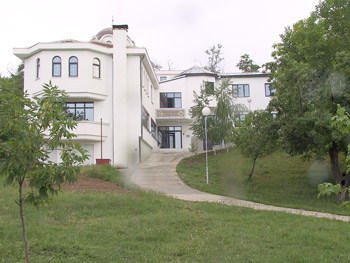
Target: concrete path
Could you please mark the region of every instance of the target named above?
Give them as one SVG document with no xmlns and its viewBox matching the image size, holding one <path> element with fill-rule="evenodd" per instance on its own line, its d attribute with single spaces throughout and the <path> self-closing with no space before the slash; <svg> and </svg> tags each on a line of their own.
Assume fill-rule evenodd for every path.
<svg viewBox="0 0 350 263">
<path fill-rule="evenodd" d="M 190 155 L 186 152 L 165 151 L 161 151 L 150 154 L 146 160 L 137 166 L 137 168 L 131 173 L 130 178 L 131 182 L 143 189 L 157 192 L 182 200 L 192 201 L 213 202 L 233 206 L 248 207 L 256 210 L 260 210 L 284 212 L 299 215 L 333 219 L 348 222 L 350 222 L 350 217 L 310 211 L 272 206 L 237 199 L 233 198 L 216 195 L 203 192 L 193 189 L 183 183 L 176 173 L 176 166 L 182 158 Z"/>
</svg>

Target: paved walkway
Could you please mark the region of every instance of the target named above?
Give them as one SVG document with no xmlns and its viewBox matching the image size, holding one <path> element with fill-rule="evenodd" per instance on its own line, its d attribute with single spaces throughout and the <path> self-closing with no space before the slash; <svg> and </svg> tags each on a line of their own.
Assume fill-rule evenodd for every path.
<svg viewBox="0 0 350 263">
<path fill-rule="evenodd" d="M 233 198 L 216 195 L 203 192 L 193 189 L 183 183 L 176 173 L 176 166 L 182 158 L 190 155 L 185 152 L 161 151 L 150 154 L 146 160 L 137 166 L 137 167 L 131 174 L 130 178 L 131 182 L 137 185 L 144 190 L 149 190 L 161 193 L 182 200 L 192 201 L 213 202 L 233 206 L 247 207 L 257 210 L 276 211 L 308 216 L 333 219 L 348 222 L 350 222 L 350 217 L 310 211 L 272 206 L 237 199 Z"/>
</svg>

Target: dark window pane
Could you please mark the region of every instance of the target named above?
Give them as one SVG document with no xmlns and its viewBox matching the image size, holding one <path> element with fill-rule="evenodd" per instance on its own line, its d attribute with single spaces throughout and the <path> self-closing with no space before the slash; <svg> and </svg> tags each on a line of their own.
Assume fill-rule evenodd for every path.
<svg viewBox="0 0 350 263">
<path fill-rule="evenodd" d="M 172 98 L 168 98 L 167 101 L 167 108 L 174 108 L 174 99 Z"/>
</svg>

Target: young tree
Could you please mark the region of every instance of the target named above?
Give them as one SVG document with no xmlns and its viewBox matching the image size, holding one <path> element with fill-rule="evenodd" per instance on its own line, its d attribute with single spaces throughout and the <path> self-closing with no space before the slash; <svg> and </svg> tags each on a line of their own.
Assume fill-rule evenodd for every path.
<svg viewBox="0 0 350 263">
<path fill-rule="evenodd" d="M 218 73 L 222 71 L 221 65 L 220 65 L 224 58 L 222 58 L 222 52 L 221 50 L 222 46 L 221 44 L 217 44 L 216 46 L 214 45 L 209 49 L 204 52 L 208 55 L 208 62 L 207 66 L 204 67 L 205 69 L 210 71 L 214 73 Z"/>
<path fill-rule="evenodd" d="M 26 262 L 29 262 L 29 247 L 26 235 L 26 227 L 23 206 L 24 200 L 36 205 L 48 200 L 50 196 L 58 193 L 61 184 L 66 181 L 73 182 L 76 180 L 76 175 L 79 171 L 79 166 L 87 157 L 86 153 L 79 144 L 74 144 L 71 139 L 76 136 L 71 132 L 77 124 L 67 114 L 64 108 L 66 97 L 64 93 L 50 83 L 44 85 L 42 98 L 35 97 L 31 100 L 26 93 L 20 94 L 10 86 L 2 85 L 0 89 L 0 176 L 5 177 L 5 185 L 17 185 L 19 190 L 19 197 L 18 202 L 25 246 Z M 56 163 L 49 160 L 49 153 L 59 148 L 61 152 L 61 163 Z M 23 190 L 25 181 L 30 186 L 26 195 Z"/>
<path fill-rule="evenodd" d="M 247 114 L 244 121 L 242 121 L 238 127 L 234 129 L 232 139 L 235 145 L 245 157 L 252 159 L 252 168 L 247 179 L 251 179 L 254 172 L 256 160 L 259 158 L 269 155 L 277 149 L 278 134 L 277 131 L 277 124 L 270 111 L 254 111 Z"/>
<path fill-rule="evenodd" d="M 236 66 L 241 70 L 244 72 L 257 72 L 259 70 L 260 66 L 254 63 L 252 59 L 250 59 L 249 54 L 246 54 L 242 55 L 240 60 L 238 64 Z"/>
<path fill-rule="evenodd" d="M 344 141 L 345 136 L 331 126 L 331 119 L 336 113 L 338 103 L 348 111 L 350 110 L 350 45 L 350 6 L 348 0 L 324 0 L 317 7 L 310 17 L 297 23 L 291 28 L 286 28 L 285 33 L 281 36 L 282 42 L 276 45 L 273 55 L 275 60 L 270 66 L 272 75 L 272 84 L 277 91 L 270 104 L 278 112 L 280 129 L 284 148 L 292 155 L 302 154 L 307 157 L 315 156 L 317 158 L 329 157 L 335 182 L 339 183 L 343 180 L 338 161 L 340 152 L 346 152 Z M 340 193 L 337 197 L 337 203 L 342 203 L 347 196 Z M 344 190 L 349 185 L 344 185 Z"/>
<path fill-rule="evenodd" d="M 209 91 L 204 82 L 198 95 L 195 91 L 194 94 L 194 101 L 195 105 L 190 109 L 191 116 L 194 120 L 191 128 L 195 136 L 203 140 L 205 138 L 204 117 L 202 113 L 202 109 L 207 106 L 208 108 L 210 100 L 216 100 L 217 104 L 216 108 L 213 111 L 213 115 L 207 117 L 207 127 L 208 139 L 217 142 L 222 142 L 226 138 L 231 136 L 234 121 L 239 112 L 245 111 L 247 110 L 245 106 L 240 104 L 236 104 L 232 92 L 232 88 L 228 79 L 223 79 L 220 85 L 214 89 L 214 92 Z"/>
</svg>

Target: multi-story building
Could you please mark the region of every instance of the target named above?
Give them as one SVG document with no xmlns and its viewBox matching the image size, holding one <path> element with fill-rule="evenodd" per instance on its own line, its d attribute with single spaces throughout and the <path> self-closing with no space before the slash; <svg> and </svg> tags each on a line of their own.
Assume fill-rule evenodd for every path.
<svg viewBox="0 0 350 263">
<path fill-rule="evenodd" d="M 24 61 L 25 68 L 24 87 L 31 96 L 41 96 L 43 84 L 50 81 L 67 92 L 69 99 L 66 106 L 68 111 L 78 122 L 77 128 L 73 132 L 78 136 L 74 139 L 81 144 L 88 152 L 90 157 L 87 163 L 95 163 L 97 159 L 110 159 L 112 165 L 119 167 L 129 167 L 145 159 L 150 152 L 165 149 L 187 150 L 194 139 L 190 126 L 192 122 L 189 110 L 193 104 L 193 91 L 199 92 L 204 82 L 213 87 L 220 84 L 221 78 L 229 78 L 232 86 L 237 92 L 237 102 L 245 104 L 249 110 L 262 109 L 266 107 L 273 92 L 270 88 L 267 74 L 260 73 L 216 74 L 199 67 L 193 67 L 184 71 L 154 71 L 151 61 L 145 48 L 137 47 L 127 34 L 128 25 L 114 25 L 113 27 L 102 30 L 88 42 L 82 42 L 74 40 L 68 40 L 46 43 L 39 43 L 27 48 L 14 48 L 14 54 Z M 51 154 L 51 159 L 60 161 L 59 149 Z M 215 108 L 215 102 L 210 107 Z"/>
</svg>

